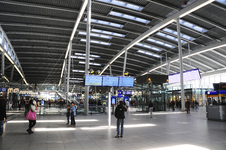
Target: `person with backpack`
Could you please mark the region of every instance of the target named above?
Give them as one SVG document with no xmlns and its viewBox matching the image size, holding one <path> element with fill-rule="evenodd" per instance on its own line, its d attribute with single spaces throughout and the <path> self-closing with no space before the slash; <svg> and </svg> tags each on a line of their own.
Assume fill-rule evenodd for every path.
<svg viewBox="0 0 226 150">
<path fill-rule="evenodd" d="M 4 122 L 7 122 L 6 109 L 6 102 L 4 98 L 2 97 L 0 97 L 0 126 L 1 128 L 0 133 L 0 137 L 3 133 L 3 126 Z"/>
<path fill-rule="evenodd" d="M 29 102 L 29 106 L 27 110 L 25 112 L 26 117 L 29 121 L 29 127 L 26 131 L 30 134 L 34 133 L 32 130 L 33 126 L 34 127 L 36 123 L 36 114 L 35 110 L 37 110 L 36 101 L 34 100 L 30 100 Z M 33 115 L 31 118 L 29 114 L 33 114 Z"/>
<path fill-rule="evenodd" d="M 124 129 L 124 123 L 125 115 L 125 111 L 126 111 L 128 110 L 124 107 L 123 102 L 124 101 L 120 101 L 118 106 L 116 107 L 115 112 L 115 116 L 117 119 L 117 124 L 116 122 L 117 126 L 117 136 L 116 134 L 115 138 L 123 137 Z M 121 124 L 121 136 L 119 136 L 120 134 L 119 127 Z"/>
<path fill-rule="evenodd" d="M 153 105 L 152 101 L 150 101 L 149 104 L 150 117 L 151 119 L 152 117 Z"/>
</svg>

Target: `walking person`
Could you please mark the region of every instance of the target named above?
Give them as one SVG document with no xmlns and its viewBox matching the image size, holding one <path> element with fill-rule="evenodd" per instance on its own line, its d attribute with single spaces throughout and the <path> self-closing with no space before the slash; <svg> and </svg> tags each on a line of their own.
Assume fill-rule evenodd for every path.
<svg viewBox="0 0 226 150">
<path fill-rule="evenodd" d="M 3 126 L 4 122 L 7 122 L 6 109 L 6 102 L 4 98 L 2 97 L 0 97 L 0 126 L 1 128 L 0 133 L 0 137 L 2 135 L 4 130 L 3 131 Z"/>
<path fill-rule="evenodd" d="M 175 101 L 173 100 L 172 99 L 171 104 L 172 110 L 175 111 Z"/>
<path fill-rule="evenodd" d="M 187 114 L 190 114 L 190 102 L 191 101 L 187 100 L 186 105 L 187 110 Z"/>
<path fill-rule="evenodd" d="M 35 110 L 37 110 L 36 101 L 34 100 L 30 100 L 29 103 L 29 109 L 28 107 L 29 110 L 26 115 L 26 116 L 29 121 L 29 127 L 26 131 L 30 134 L 34 133 L 32 130 L 33 126 L 34 127 L 36 123 L 36 112 Z M 34 115 L 32 119 L 28 118 L 28 113 L 30 113 L 30 112 L 34 114 L 35 114 L 35 117 Z"/>
<path fill-rule="evenodd" d="M 116 107 L 115 112 L 115 116 L 117 119 L 117 136 L 116 134 L 115 138 L 123 137 L 124 129 L 124 123 L 125 115 L 124 115 L 127 110 L 124 106 L 123 103 L 123 101 L 120 101 L 118 106 Z M 119 128 L 121 124 L 121 136 L 119 136 L 120 134 Z"/>
<path fill-rule="evenodd" d="M 70 114 L 71 110 L 70 112 L 71 108 L 70 110 L 70 105 L 67 106 L 67 111 L 66 115 L 67 119 L 67 124 L 65 125 L 69 125 Z"/>
<path fill-rule="evenodd" d="M 153 105 L 152 101 L 150 101 L 149 104 L 149 106 L 150 118 L 152 118 Z"/>
<path fill-rule="evenodd" d="M 196 110 L 199 109 L 198 104 L 197 100 L 196 102 L 195 100 L 195 108 Z"/>
<path fill-rule="evenodd" d="M 71 126 L 76 126 L 75 118 L 76 116 L 76 107 L 74 102 L 72 102 L 71 105 L 72 105 L 70 110 L 71 112 Z"/>
</svg>

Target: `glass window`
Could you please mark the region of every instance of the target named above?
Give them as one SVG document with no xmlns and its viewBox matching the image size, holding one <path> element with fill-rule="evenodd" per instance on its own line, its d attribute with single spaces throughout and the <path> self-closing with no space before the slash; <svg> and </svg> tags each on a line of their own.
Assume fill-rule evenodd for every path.
<svg viewBox="0 0 226 150">
<path fill-rule="evenodd" d="M 91 22 L 101 24 L 112 26 L 119 28 L 122 28 L 123 26 L 123 25 L 115 23 L 113 23 L 105 21 L 95 19 L 91 19 Z M 85 18 L 85 21 L 87 21 L 87 18 Z"/>
<path fill-rule="evenodd" d="M 156 54 L 151 53 L 146 51 L 140 50 L 138 50 L 138 52 L 144 54 L 149 55 L 155 57 L 160 58 L 162 57 Z"/>
<path fill-rule="evenodd" d="M 172 36 L 168 35 L 164 33 L 158 32 L 157 35 L 167 38 L 171 40 L 178 41 L 178 39 Z M 187 43 L 186 41 L 181 40 L 181 42 L 182 44 Z"/>
<path fill-rule="evenodd" d="M 181 24 L 187 27 L 195 30 L 203 33 L 207 31 L 207 30 L 201 27 L 189 22 L 185 21 L 181 19 L 180 20 L 180 24 Z"/>
<path fill-rule="evenodd" d="M 226 0 L 216 0 L 216 1 L 221 3 L 225 5 L 226 5 Z"/>
<path fill-rule="evenodd" d="M 172 48 L 176 47 L 175 46 L 165 43 L 161 41 L 153 40 L 155 39 L 148 38 L 147 41 L 153 42 L 161 45 L 164 46 Z"/>
<path fill-rule="evenodd" d="M 139 43 L 136 44 L 136 45 L 147 48 L 157 51 L 161 51 L 161 49 L 156 48 L 145 44 Z"/>
</svg>

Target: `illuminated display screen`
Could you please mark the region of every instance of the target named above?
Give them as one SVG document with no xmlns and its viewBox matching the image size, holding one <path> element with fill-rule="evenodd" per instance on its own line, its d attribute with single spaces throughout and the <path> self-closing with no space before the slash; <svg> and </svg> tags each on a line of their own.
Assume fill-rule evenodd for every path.
<svg viewBox="0 0 226 150">
<path fill-rule="evenodd" d="M 92 75 L 86 75 L 85 78 L 85 86 L 102 86 L 102 76 Z"/>
<path fill-rule="evenodd" d="M 119 81 L 118 77 L 110 76 L 103 76 L 103 79 L 102 86 L 118 86 L 118 79 Z"/>
<path fill-rule="evenodd" d="M 199 69 L 195 69 L 191 70 L 185 71 L 184 70 L 183 75 L 184 82 L 194 80 L 201 79 L 201 75 L 200 74 Z M 169 84 L 178 83 L 180 82 L 180 73 L 175 73 L 177 74 L 173 74 L 169 75 Z"/>
<path fill-rule="evenodd" d="M 126 87 L 133 87 L 134 85 L 134 78 L 132 77 L 119 77 L 119 86 Z"/>
</svg>

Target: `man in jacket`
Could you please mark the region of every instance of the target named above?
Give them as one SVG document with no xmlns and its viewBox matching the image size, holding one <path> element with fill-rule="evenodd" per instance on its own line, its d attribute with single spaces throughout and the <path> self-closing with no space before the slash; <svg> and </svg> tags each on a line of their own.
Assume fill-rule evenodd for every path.
<svg viewBox="0 0 226 150">
<path fill-rule="evenodd" d="M 116 107 L 115 112 L 115 116 L 117 119 L 117 136 L 116 134 L 115 138 L 119 138 L 119 134 L 120 134 L 119 129 L 120 124 L 121 126 L 121 135 L 120 137 L 123 137 L 123 133 L 124 129 L 123 124 L 124 126 L 125 111 L 127 111 L 127 110 L 124 106 L 122 101 L 120 101 L 118 106 Z"/>
<path fill-rule="evenodd" d="M 76 114 L 76 107 L 74 102 L 71 103 L 72 107 L 71 105 L 71 112 L 70 110 L 71 114 L 71 126 L 75 126 L 76 124 L 75 120 Z"/>
<path fill-rule="evenodd" d="M 6 110 L 6 102 L 4 98 L 2 97 L 0 97 L 0 126 L 1 128 L 0 133 L 0 137 L 3 133 L 3 126 L 4 120 L 6 122 L 7 121 Z"/>
</svg>

